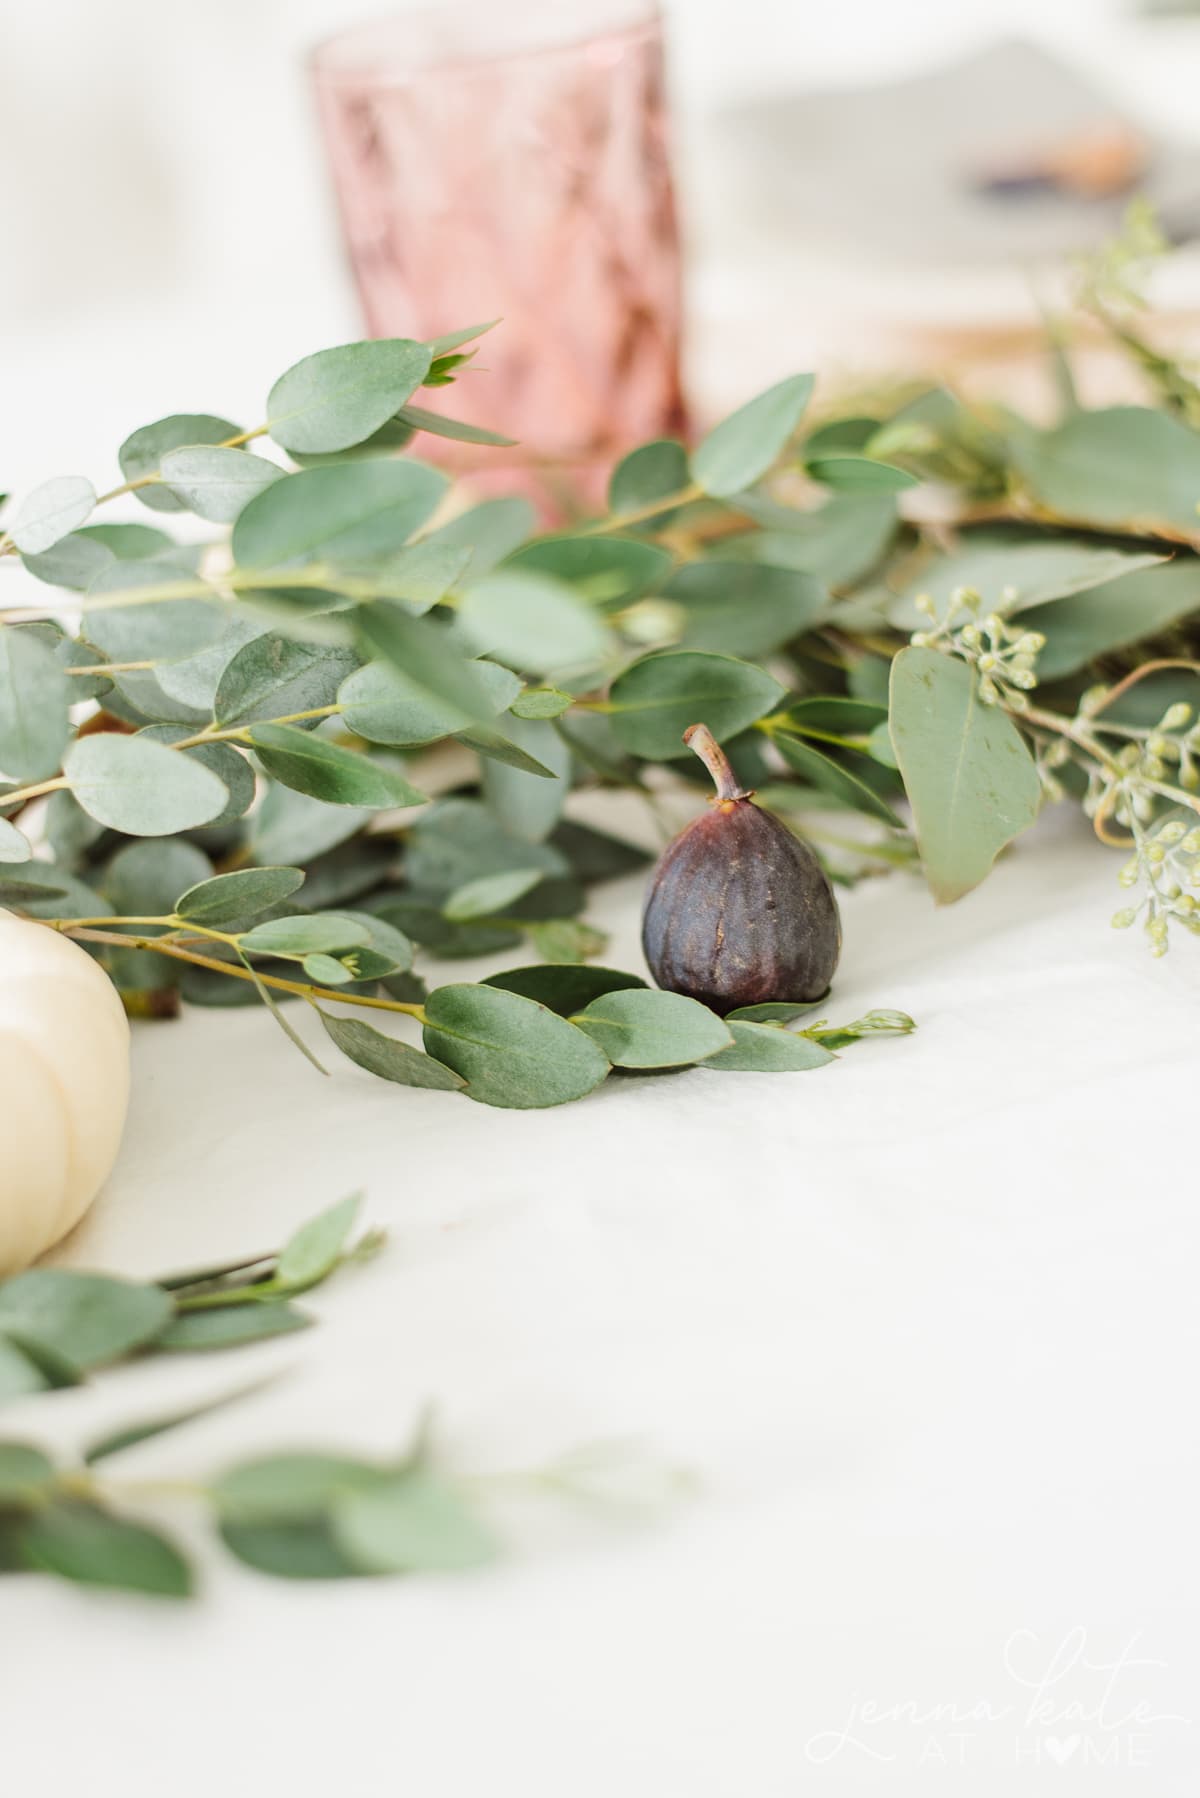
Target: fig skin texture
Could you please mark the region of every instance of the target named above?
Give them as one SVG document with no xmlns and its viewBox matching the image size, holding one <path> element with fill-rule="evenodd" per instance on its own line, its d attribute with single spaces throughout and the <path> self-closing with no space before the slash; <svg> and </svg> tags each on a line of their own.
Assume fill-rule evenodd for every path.
<svg viewBox="0 0 1200 1798">
<path fill-rule="evenodd" d="M 686 827 L 666 849 L 654 873 L 643 919 L 643 949 L 658 986 L 697 999 L 721 1015 L 740 1007 L 772 1001 L 807 1001 L 821 998 L 829 987 L 841 949 L 840 919 L 832 888 L 812 849 L 738 786 L 728 762 L 704 725 L 691 726 L 684 737 L 707 764 L 718 786 L 709 810 Z"/>
</svg>

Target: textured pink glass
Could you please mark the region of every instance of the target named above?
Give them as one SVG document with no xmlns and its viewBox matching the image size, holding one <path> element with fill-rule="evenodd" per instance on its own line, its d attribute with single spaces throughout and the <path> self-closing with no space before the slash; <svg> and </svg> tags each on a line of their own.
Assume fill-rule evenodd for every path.
<svg viewBox="0 0 1200 1798">
<path fill-rule="evenodd" d="M 504 321 L 480 344 L 478 373 L 469 366 L 452 387 L 425 391 L 420 404 L 520 440 L 518 451 L 482 449 L 425 435 L 419 452 L 461 470 L 509 470 L 499 488 L 527 485 L 534 470 L 552 496 L 569 487 L 591 501 L 602 491 L 601 472 L 635 442 L 681 432 L 679 246 L 667 143 L 661 18 L 644 0 L 557 0 L 546 6 L 500 0 L 490 6 L 450 4 L 349 33 L 319 48 L 314 59 L 318 96 L 349 251 L 371 335 L 429 338 L 493 316 Z"/>
</svg>

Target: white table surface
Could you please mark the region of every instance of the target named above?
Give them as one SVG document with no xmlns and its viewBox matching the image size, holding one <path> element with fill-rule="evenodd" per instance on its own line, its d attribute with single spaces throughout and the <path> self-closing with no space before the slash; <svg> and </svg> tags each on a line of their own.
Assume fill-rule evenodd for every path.
<svg viewBox="0 0 1200 1798">
<path fill-rule="evenodd" d="M 1108 928 L 1114 863 L 1065 818 L 1046 821 L 971 899 L 938 914 L 916 880 L 901 874 L 845 898 L 846 949 L 831 1016 L 894 1004 L 919 1020 L 914 1038 L 857 1045 L 835 1066 L 804 1075 L 614 1079 L 584 1103 L 516 1114 L 380 1083 L 344 1064 L 322 1082 L 259 1012 L 207 1013 L 135 1032 L 135 1108 L 112 1185 L 61 1260 L 146 1274 L 276 1243 L 298 1219 L 357 1185 L 391 1238 L 385 1253 L 312 1297 L 322 1327 L 284 1344 L 108 1374 L 94 1390 L 6 1411 L 5 1431 L 69 1446 L 97 1427 L 288 1368 L 278 1386 L 125 1456 L 121 1476 L 157 1481 L 213 1472 L 232 1456 L 303 1442 L 383 1450 L 403 1440 L 423 1402 L 436 1403 L 448 1464 L 472 1472 L 532 1466 L 599 1439 L 636 1438 L 643 1474 L 688 1469 L 695 1488 L 642 1521 L 544 1504 L 499 1513 L 512 1553 L 492 1571 L 446 1579 L 297 1587 L 244 1572 L 207 1546 L 199 1518 L 182 1519 L 203 1566 L 203 1599 L 189 1608 L 79 1592 L 33 1577 L 0 1586 L 0 1729 L 5 1790 L 26 1797 L 259 1790 L 275 1770 L 289 1792 L 564 1795 L 788 1798 L 796 1792 L 1008 1794 L 1127 1788 L 1165 1798 L 1195 1790 L 1192 1716 L 1197 1672 L 1194 1427 L 1196 1197 L 1190 1141 L 1199 963 L 1187 944 L 1161 964 Z M 614 932 L 611 961 L 637 967 L 637 877 L 604 890 L 593 914 Z M 868 1702 L 901 1720 L 863 1722 Z"/>
</svg>

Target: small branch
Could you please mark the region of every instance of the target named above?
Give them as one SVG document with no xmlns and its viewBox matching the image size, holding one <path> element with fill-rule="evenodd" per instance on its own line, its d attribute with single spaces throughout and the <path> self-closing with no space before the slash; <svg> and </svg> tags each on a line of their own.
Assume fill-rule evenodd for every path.
<svg viewBox="0 0 1200 1798">
<path fill-rule="evenodd" d="M 691 483 L 683 489 L 638 508 L 602 519 L 577 531 L 575 535 L 590 536 L 618 532 L 647 521 L 674 509 L 694 502 L 705 497 L 704 491 L 697 483 Z"/>
<path fill-rule="evenodd" d="M 274 989 L 288 992 L 314 1002 L 323 1001 L 406 1014 L 424 1022 L 424 1008 L 419 1005 L 359 995 L 246 970 L 220 960 L 187 950 L 166 939 L 123 936 L 115 931 L 78 927 L 71 921 L 29 919 L 30 922 L 49 924 L 71 938 L 122 948 L 133 948 L 166 955 L 236 979 L 260 982 Z"/>
</svg>

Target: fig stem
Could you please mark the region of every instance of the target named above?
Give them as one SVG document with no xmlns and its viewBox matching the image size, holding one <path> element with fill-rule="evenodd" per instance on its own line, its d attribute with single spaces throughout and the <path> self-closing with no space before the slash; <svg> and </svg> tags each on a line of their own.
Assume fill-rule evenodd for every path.
<svg viewBox="0 0 1200 1798">
<path fill-rule="evenodd" d="M 701 722 L 688 727 L 683 734 L 683 740 L 703 762 L 713 779 L 718 801 L 732 801 L 749 797 L 747 790 L 741 787 L 726 755 L 708 727 Z"/>
</svg>

